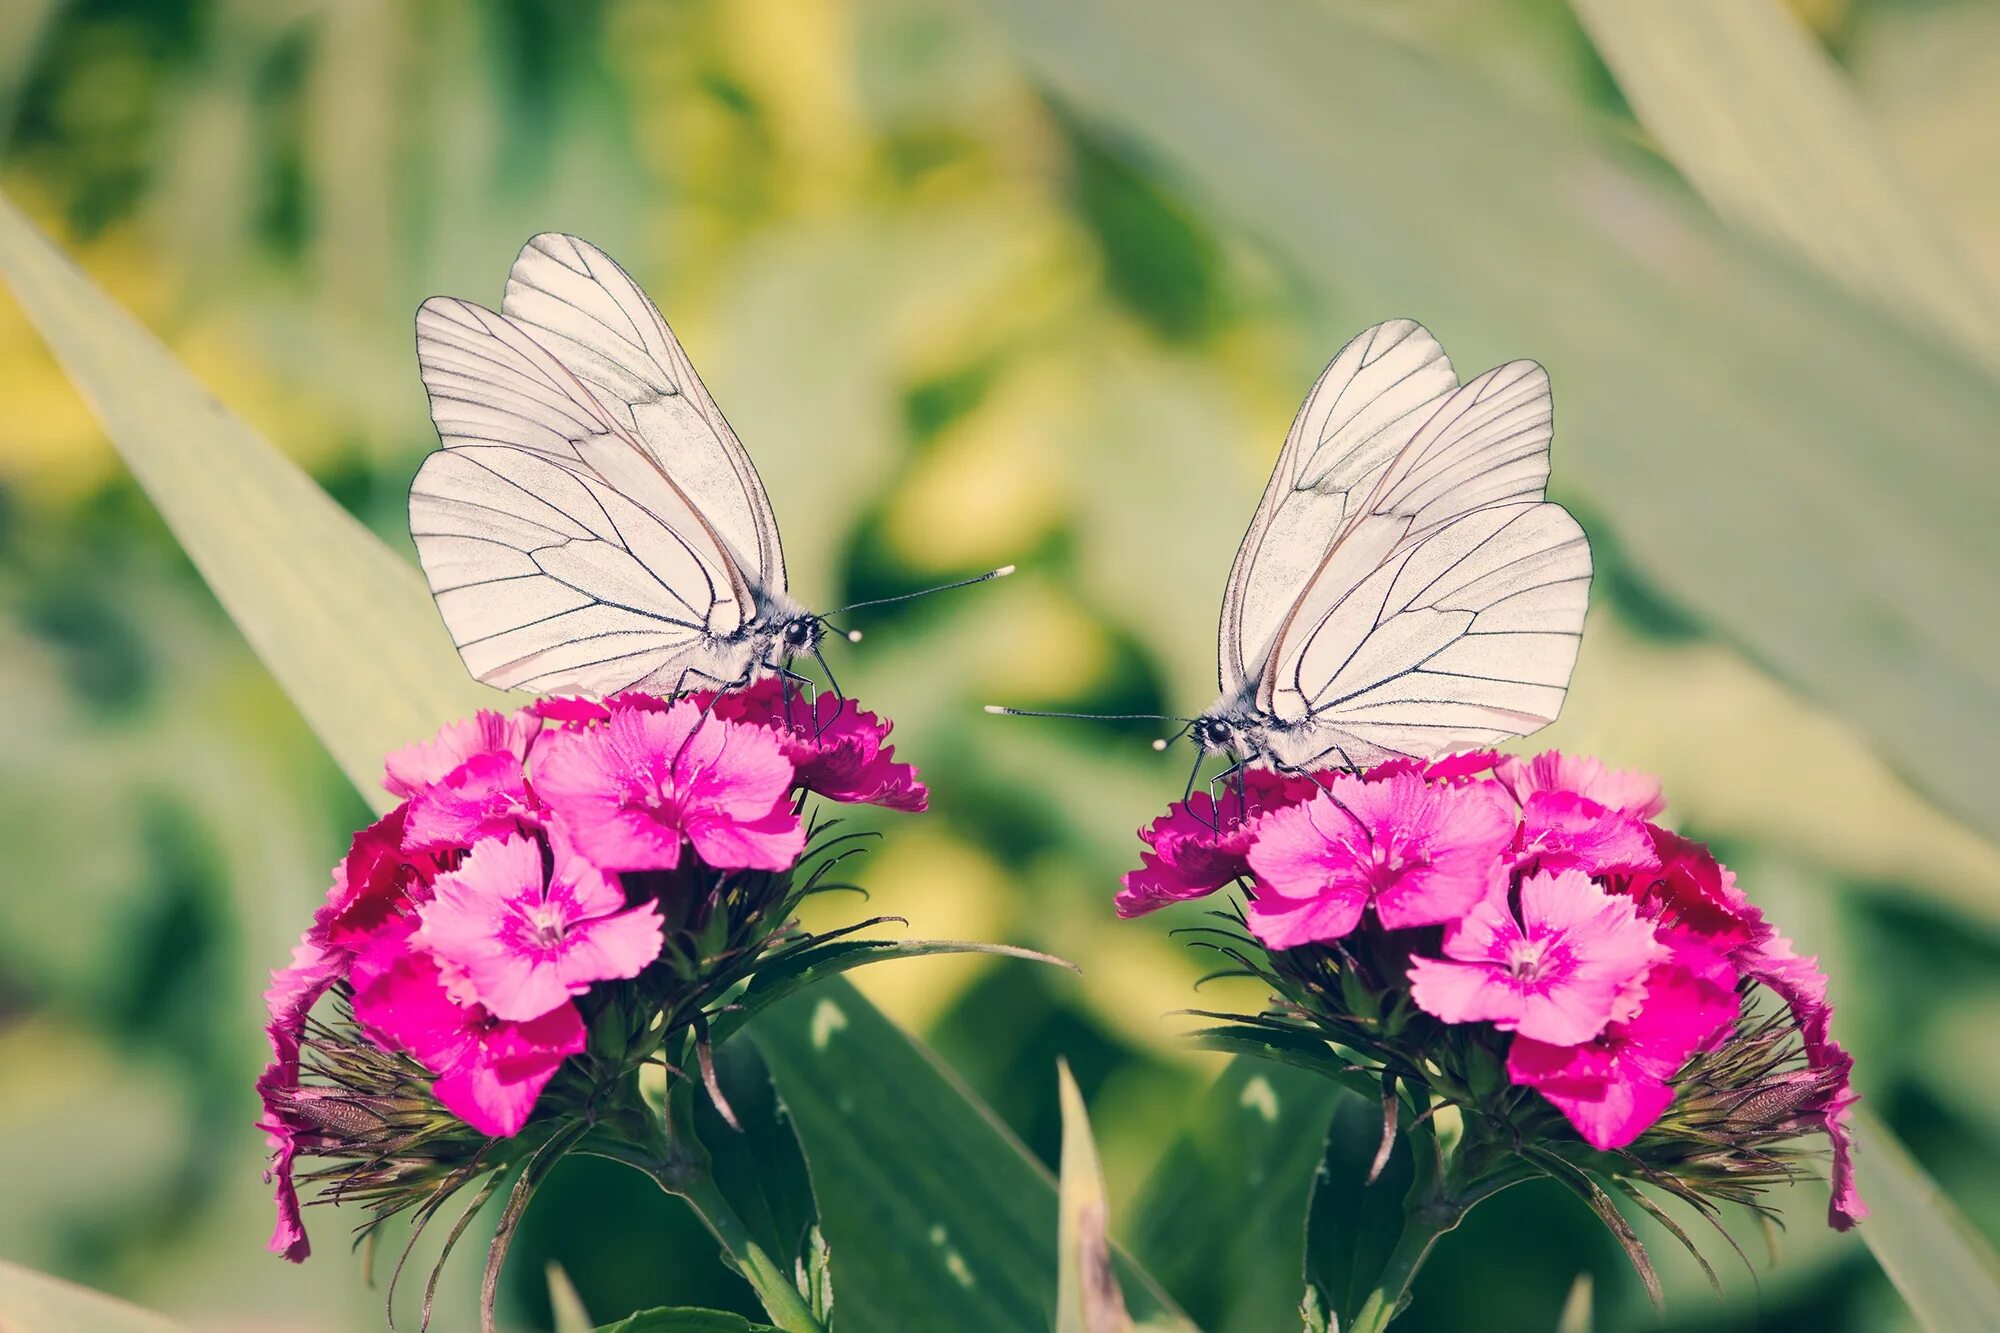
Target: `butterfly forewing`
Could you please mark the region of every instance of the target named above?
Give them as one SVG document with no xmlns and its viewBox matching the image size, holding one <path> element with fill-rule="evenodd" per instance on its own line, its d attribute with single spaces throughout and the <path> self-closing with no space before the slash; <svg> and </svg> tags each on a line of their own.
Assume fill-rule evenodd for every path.
<svg viewBox="0 0 2000 1333">
<path fill-rule="evenodd" d="M 1294 420 L 1267 488 L 1237 553 L 1224 597 L 1219 638 L 1220 677 L 1224 694 L 1232 694 L 1263 668 L 1272 642 L 1303 587 L 1384 472 L 1458 381 L 1437 340 L 1413 321 L 1397 320 L 1372 327 L 1348 342 L 1326 368 Z"/>
<path fill-rule="evenodd" d="M 510 274 L 502 309 L 505 315 L 526 328 L 589 388 L 605 412 L 636 438 L 702 512 L 755 589 L 783 593 L 786 580 L 777 526 L 762 484 L 746 451 L 706 390 L 687 355 L 656 306 L 622 268 L 596 247 L 568 235 L 548 233 L 534 237 L 522 250 Z"/>
<path fill-rule="evenodd" d="M 411 530 L 443 617 L 472 675 L 501 688 L 609 693 L 644 682 L 670 682 L 716 638 L 735 631 L 753 612 L 753 593 L 733 551 L 656 450 L 637 439 L 631 426 L 532 332 L 506 317 L 462 301 L 436 297 L 419 309 L 418 356 L 443 447 L 426 461 L 411 490 Z"/>
</svg>

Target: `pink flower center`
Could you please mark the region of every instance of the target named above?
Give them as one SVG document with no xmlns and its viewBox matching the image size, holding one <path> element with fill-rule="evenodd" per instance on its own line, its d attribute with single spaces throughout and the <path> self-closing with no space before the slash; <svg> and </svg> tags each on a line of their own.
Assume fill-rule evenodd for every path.
<svg viewBox="0 0 2000 1333">
<path fill-rule="evenodd" d="M 1508 945 L 1504 965 L 1509 976 L 1523 982 L 1531 983 L 1541 980 L 1550 969 L 1548 955 L 1553 940 L 1546 937 L 1537 939 L 1523 938 L 1514 940 Z"/>
<path fill-rule="evenodd" d="M 1372 882 L 1377 889 L 1392 888 L 1406 874 L 1428 868 L 1431 859 L 1419 850 L 1412 850 L 1400 840 L 1375 841 L 1371 847 L 1370 861 Z"/>
<path fill-rule="evenodd" d="M 522 908 L 523 920 L 528 929 L 529 939 L 534 947 L 544 950 L 555 950 L 566 938 L 568 923 L 558 908 L 548 904 Z"/>
</svg>

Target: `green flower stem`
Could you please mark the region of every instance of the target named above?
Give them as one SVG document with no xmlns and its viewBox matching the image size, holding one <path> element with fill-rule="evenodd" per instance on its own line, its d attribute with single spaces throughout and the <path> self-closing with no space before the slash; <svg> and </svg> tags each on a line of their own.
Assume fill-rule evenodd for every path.
<svg viewBox="0 0 2000 1333">
<path fill-rule="evenodd" d="M 761 1249 L 717 1188 L 706 1169 L 674 1191 L 688 1202 L 734 1260 L 776 1325 L 789 1333 L 825 1333 L 824 1327 L 816 1318 L 792 1280 L 791 1275 Z"/>
<path fill-rule="evenodd" d="M 625 1163 L 643 1172 L 665 1191 L 687 1201 L 758 1296 L 772 1322 L 786 1333 L 827 1333 L 784 1267 L 761 1248 L 715 1183 L 709 1157 L 693 1133 L 688 1090 L 678 1087 L 670 1094 L 668 1115 L 664 1118 L 643 1103 L 633 1079 L 626 1098 L 611 1109 L 604 1132 L 581 1150 Z"/>
<path fill-rule="evenodd" d="M 1415 1276 L 1437 1239 L 1458 1224 L 1465 1214 L 1466 1206 L 1432 1200 L 1410 1210 L 1397 1243 L 1386 1261 L 1375 1286 L 1345 1333 L 1382 1333 L 1400 1310 Z"/>
<path fill-rule="evenodd" d="M 1434 1126 L 1421 1122 L 1408 1131 L 1417 1171 L 1406 1203 L 1404 1228 L 1377 1278 L 1376 1284 L 1345 1333 L 1381 1333 L 1402 1309 L 1417 1274 L 1438 1238 L 1456 1227 L 1476 1204 L 1533 1175 L 1511 1152 L 1494 1153 L 1491 1144 L 1469 1137 L 1447 1156 L 1437 1140 Z"/>
</svg>

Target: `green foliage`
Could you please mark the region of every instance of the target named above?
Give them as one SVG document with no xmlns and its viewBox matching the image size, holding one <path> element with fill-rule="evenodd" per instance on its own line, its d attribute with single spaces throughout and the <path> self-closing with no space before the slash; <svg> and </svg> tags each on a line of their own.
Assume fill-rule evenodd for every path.
<svg viewBox="0 0 2000 1333">
<path fill-rule="evenodd" d="M 838 978 L 770 1007 L 751 1028 L 775 1077 L 812 1168 L 826 1237 L 834 1258 L 836 1326 L 844 1329 L 919 1328 L 950 1310 L 954 1327 L 972 1333 L 1040 1327 L 1055 1308 L 1056 1188 L 1047 1171 L 923 1049 L 889 1023 Z M 1172 1315 L 1172 1303 L 1122 1252 L 1114 1265 L 1135 1319 L 1143 1323 Z"/>
<path fill-rule="evenodd" d="M 615 1323 L 601 1326 L 599 1333 L 778 1333 L 770 1325 L 752 1322 L 739 1315 L 689 1307 L 655 1309 L 637 1313 Z"/>
<path fill-rule="evenodd" d="M 1359 1101 L 1333 1090 L 1319 1073 L 1264 1061 L 1235 1060 L 1192 1107 L 1179 1133 L 1151 1169 L 1132 1210 L 1131 1247 L 1150 1273 L 1175 1293 L 1207 1333 L 1259 1333 L 1283 1326 L 1297 1315 L 1301 1294 L 1302 1231 L 1334 1108 Z M 1208 1225 L 1209 1218 L 1228 1219 L 1226 1224 Z"/>
</svg>

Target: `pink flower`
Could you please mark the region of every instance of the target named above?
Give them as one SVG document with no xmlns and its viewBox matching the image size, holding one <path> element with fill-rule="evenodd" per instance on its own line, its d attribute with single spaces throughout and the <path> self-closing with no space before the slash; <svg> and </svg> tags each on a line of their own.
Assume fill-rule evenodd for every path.
<svg viewBox="0 0 2000 1333">
<path fill-rule="evenodd" d="M 1357 928 L 1368 906 L 1389 930 L 1454 921 L 1504 885 L 1505 853 L 1513 833 L 1512 819 L 1483 785 L 1433 786 L 1414 773 L 1399 773 L 1378 782 L 1342 775 L 1307 801 L 1264 817 L 1255 827 L 1247 860 L 1258 879 L 1247 917 L 1248 928 L 1269 948 L 1284 949 L 1341 938 Z"/>
<path fill-rule="evenodd" d="M 911 765 L 894 762 L 894 748 L 885 743 L 892 724 L 862 709 L 855 701 L 821 690 L 810 704 L 775 677 L 714 698 L 713 708 L 717 716 L 762 726 L 772 731 L 797 771 L 797 785 L 833 800 L 850 803 L 868 803 L 917 813 L 927 809 L 928 793 Z M 712 696 L 694 696 L 699 704 Z"/>
<path fill-rule="evenodd" d="M 1494 777 L 1524 806 L 1534 793 L 1546 791 L 1573 793 L 1604 808 L 1643 820 L 1655 817 L 1666 805 L 1658 778 L 1634 771 L 1610 770 L 1593 757 L 1550 751 L 1526 760 L 1512 756 L 1499 760 Z"/>
<path fill-rule="evenodd" d="M 1853 1139 L 1849 1122 L 1852 1105 L 1859 1099 L 1851 1084 L 1852 1058 L 1829 1034 L 1832 1008 L 1827 995 L 1827 980 L 1812 957 L 1800 957 L 1789 940 L 1773 932 L 1738 954 L 1744 972 L 1783 997 L 1801 1031 L 1809 1070 L 1822 1090 L 1801 1107 L 1801 1114 L 1817 1122 L 1829 1138 L 1833 1149 L 1832 1192 L 1828 1221 L 1836 1230 L 1846 1230 L 1869 1213 L 1868 1207 L 1858 1194 L 1853 1169 Z"/>
<path fill-rule="evenodd" d="M 438 878 L 434 899 L 418 911 L 422 924 L 415 940 L 465 977 L 472 997 L 500 1020 L 532 1020 L 588 989 L 593 982 L 634 977 L 657 957 L 662 946 L 662 921 L 653 903 L 627 908 L 623 891 L 587 860 L 559 847 L 552 871 L 545 871 L 542 842 L 532 837 L 511 836 L 479 842 L 456 872 Z"/>
<path fill-rule="evenodd" d="M 1449 755 L 1429 762 L 1406 757 L 1387 760 L 1361 774 L 1367 781 L 1379 781 L 1403 773 L 1412 773 L 1434 782 L 1456 782 L 1488 773 L 1503 759 L 1496 751 L 1471 751 Z"/>
<path fill-rule="evenodd" d="M 272 973 L 271 985 L 264 995 L 269 1017 L 266 1029 L 274 1057 L 256 1083 L 264 1111 L 257 1127 L 265 1132 L 272 1156 L 263 1179 L 276 1184 L 277 1223 L 267 1248 L 294 1262 L 302 1262 L 310 1253 L 293 1177 L 293 1163 L 299 1135 L 311 1132 L 312 1126 L 295 1114 L 293 1096 L 299 1088 L 301 1039 L 307 1017 L 315 1003 L 345 973 L 349 957 L 344 950 L 331 948 L 311 934 L 293 950 L 291 964 Z"/>
<path fill-rule="evenodd" d="M 1719 863 L 1705 845 L 1653 826 L 1647 826 L 1659 863 L 1657 871 L 1633 873 L 1627 886 L 1646 914 L 1705 936 L 1723 950 L 1732 952 L 1759 941 L 1772 933 L 1762 915 L 1737 886 L 1733 872 Z"/>
<path fill-rule="evenodd" d="M 439 781 L 416 792 L 409 800 L 404 846 L 413 851 L 467 846 L 481 839 L 539 827 L 539 812 L 529 791 L 522 761 L 507 751 L 493 751 L 473 756 Z"/>
<path fill-rule="evenodd" d="M 359 947 L 387 923 L 406 912 L 410 904 L 429 895 L 429 882 L 436 872 L 436 864 L 428 855 L 408 855 L 404 850 L 408 809 L 407 802 L 355 834 L 348 853 L 336 868 L 326 901 L 314 914 L 315 937 L 349 952 Z"/>
<path fill-rule="evenodd" d="M 444 727 L 429 741 L 414 743 L 386 757 L 384 787 L 393 795 L 406 798 L 445 779 L 466 762 L 478 756 L 493 753 L 511 754 L 518 767 L 525 759 L 541 724 L 541 717 L 531 708 L 504 715 L 487 709 Z"/>
<path fill-rule="evenodd" d="M 585 1048 L 586 1030 L 573 1004 L 566 1001 L 527 1022 L 504 1021 L 478 1005 L 459 1005 L 447 992 L 436 961 L 424 952 L 412 950 L 407 927 L 383 934 L 356 960 L 353 975 L 355 1017 L 383 1045 L 406 1051 L 434 1074 L 433 1092 L 439 1102 L 479 1132 L 498 1137 L 513 1136 L 527 1123 L 539 1094 L 565 1059 Z"/>
<path fill-rule="evenodd" d="M 1141 853 L 1142 867 L 1126 874 L 1115 902 L 1119 917 L 1136 917 L 1176 902 L 1204 896 L 1251 872 L 1247 858 L 1256 824 L 1265 814 L 1297 804 L 1318 789 L 1310 778 L 1285 776 L 1262 768 L 1246 770 L 1224 784 L 1219 802 L 1204 790 L 1176 803 L 1138 834 L 1149 850 Z"/>
<path fill-rule="evenodd" d="M 1570 791 L 1544 790 L 1531 792 L 1524 803 L 1515 854 L 1517 865 L 1526 870 L 1558 871 L 1573 868 L 1598 876 L 1655 868 L 1659 862 L 1645 824 L 1630 816 Z"/>
<path fill-rule="evenodd" d="M 1444 936 L 1445 959 L 1417 958 L 1411 968 L 1412 996 L 1418 1006 L 1447 1023 L 1486 1022 L 1556 1046 L 1573 1046 L 1597 1037 L 1614 1018 L 1628 1014 L 1647 971 L 1663 951 L 1651 923 L 1638 918 L 1631 899 L 1607 893 L 1578 870 L 1529 874 L 1521 884 L 1519 918 L 1499 899 L 1489 899 L 1474 908 Z"/>
<path fill-rule="evenodd" d="M 703 714 L 695 704 L 682 700 L 661 711 L 629 706 L 613 708 L 603 725 L 554 733 L 537 750 L 534 775 L 535 790 L 566 826 L 578 849 L 606 870 L 672 869 L 679 865 L 683 841 L 710 867 L 781 870 L 796 862 L 806 835 L 787 799 L 795 771 L 767 730 Z"/>
<path fill-rule="evenodd" d="M 1628 1145 L 1662 1116 L 1674 1098 L 1670 1081 L 1690 1057 L 1727 1034 L 1740 1006 L 1733 985 L 1717 976 L 1733 978 L 1733 971 L 1719 955 L 1697 943 L 1652 968 L 1646 977 L 1644 1002 L 1635 1015 L 1612 1023 L 1594 1040 L 1574 1046 L 1551 1045 L 1520 1034 L 1511 1045 L 1507 1068 L 1513 1084 L 1537 1088 L 1595 1148 L 1606 1151 Z"/>
</svg>

